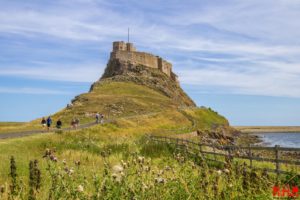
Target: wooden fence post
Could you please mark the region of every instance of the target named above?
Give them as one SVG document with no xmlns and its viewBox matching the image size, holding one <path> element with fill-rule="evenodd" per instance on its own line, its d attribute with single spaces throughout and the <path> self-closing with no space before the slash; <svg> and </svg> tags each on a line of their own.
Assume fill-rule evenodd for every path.
<svg viewBox="0 0 300 200">
<path fill-rule="evenodd" d="M 250 167 L 252 170 L 252 157 L 251 144 L 249 144 L 249 150 L 248 155 L 249 153 L 248 157 L 249 155 Z"/>
<path fill-rule="evenodd" d="M 203 154 L 202 153 L 202 147 L 201 143 L 198 143 L 200 155 L 201 160 L 202 158 L 203 160 L 205 155 Z"/>
<path fill-rule="evenodd" d="M 275 145 L 275 153 L 276 167 L 276 172 L 278 176 L 279 174 L 280 167 L 279 160 L 279 148 L 280 146 L 279 145 Z"/>
<path fill-rule="evenodd" d="M 231 147 L 229 146 L 228 146 L 228 156 L 230 163 L 233 159 L 231 151 Z"/>
</svg>

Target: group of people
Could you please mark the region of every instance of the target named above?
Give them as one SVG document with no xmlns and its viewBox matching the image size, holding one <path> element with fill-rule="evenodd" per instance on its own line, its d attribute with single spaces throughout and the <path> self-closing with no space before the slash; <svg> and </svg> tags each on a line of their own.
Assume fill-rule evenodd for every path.
<svg viewBox="0 0 300 200">
<path fill-rule="evenodd" d="M 43 116 L 41 123 L 42 125 L 42 126 L 46 128 L 46 126 L 48 131 L 49 131 L 51 127 L 52 123 L 52 120 L 50 115 L 46 120 Z M 62 122 L 60 118 L 59 118 L 56 123 L 56 128 L 60 129 L 62 126 Z"/>
<path fill-rule="evenodd" d="M 41 123 L 44 128 L 47 128 L 48 132 L 49 131 L 52 125 L 52 120 L 50 115 L 47 119 L 44 116 L 42 119 Z M 95 116 L 97 125 L 99 123 L 103 124 L 104 122 L 104 115 L 102 114 L 96 113 Z M 70 125 L 71 125 L 72 128 L 77 129 L 77 126 L 78 128 L 80 122 L 78 118 L 73 118 Z M 60 118 L 56 121 L 56 127 L 57 129 L 61 129 L 62 125 L 62 122 Z"/>
<path fill-rule="evenodd" d="M 96 123 L 98 124 L 99 123 L 103 124 L 104 120 L 104 115 L 102 114 L 96 113 L 95 117 L 96 119 Z"/>
<path fill-rule="evenodd" d="M 78 125 L 79 127 L 79 122 L 80 122 L 78 118 L 73 118 L 71 122 L 71 126 L 72 128 L 77 129 Z"/>
</svg>

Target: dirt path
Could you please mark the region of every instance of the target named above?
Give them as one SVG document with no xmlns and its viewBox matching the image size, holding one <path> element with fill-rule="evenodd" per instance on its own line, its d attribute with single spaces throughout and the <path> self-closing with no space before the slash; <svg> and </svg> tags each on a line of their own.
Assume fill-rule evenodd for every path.
<svg viewBox="0 0 300 200">
<path fill-rule="evenodd" d="M 12 132 L 0 134 L 0 139 L 4 139 L 15 138 L 28 136 L 33 135 L 40 134 L 44 134 L 56 131 L 58 130 L 69 131 L 75 130 L 74 128 L 67 128 L 57 129 L 53 128 L 49 131 L 43 130 L 30 130 L 28 131 Z M 78 130 L 90 127 L 96 125 L 96 123 L 94 122 L 90 123 L 89 123 L 78 126 L 78 128 L 76 130 Z M 107 121 L 106 123 L 108 123 Z"/>
<path fill-rule="evenodd" d="M 50 131 L 41 130 L 37 130 L 21 131 L 17 132 L 1 133 L 0 135 L 0 139 L 6 139 L 22 137 L 39 134 L 44 134 L 54 132 L 58 130 L 68 131 L 79 130 L 91 127 L 97 124 L 96 122 L 90 122 L 92 123 L 83 124 L 78 126 L 77 129 L 72 128 L 68 127 L 69 128 L 55 129 L 55 128 L 50 130 Z M 157 114 L 161 112 L 152 112 L 154 113 L 150 113 L 138 115 L 134 115 L 126 117 L 118 118 L 121 119 L 128 119 L 133 118 L 139 116 L 151 116 Z M 109 123 L 117 119 L 107 119 L 109 120 L 105 120 L 104 124 L 107 123 Z"/>
</svg>

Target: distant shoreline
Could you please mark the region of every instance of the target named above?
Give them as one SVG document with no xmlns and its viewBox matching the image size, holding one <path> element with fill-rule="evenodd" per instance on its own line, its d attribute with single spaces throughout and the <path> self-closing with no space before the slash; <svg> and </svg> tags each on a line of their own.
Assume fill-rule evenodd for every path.
<svg viewBox="0 0 300 200">
<path fill-rule="evenodd" d="M 256 134 L 263 133 L 297 133 L 299 132 L 300 134 L 300 126 L 234 126 L 234 128 L 235 128 L 243 133 L 258 133 Z"/>
</svg>

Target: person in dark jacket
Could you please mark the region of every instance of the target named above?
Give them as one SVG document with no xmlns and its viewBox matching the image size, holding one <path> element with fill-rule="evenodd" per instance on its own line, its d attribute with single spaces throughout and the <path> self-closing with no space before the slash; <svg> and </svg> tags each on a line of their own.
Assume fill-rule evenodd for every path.
<svg viewBox="0 0 300 200">
<path fill-rule="evenodd" d="M 46 127 L 47 123 L 46 124 L 46 120 L 43 116 L 41 123 L 43 128 Z"/>
<path fill-rule="evenodd" d="M 48 117 L 46 123 L 47 121 L 47 128 L 49 132 L 52 122 L 51 116 Z"/>
<path fill-rule="evenodd" d="M 57 119 L 59 120 L 56 122 L 56 128 L 60 129 L 62 127 L 62 123 L 61 119 Z"/>
</svg>

